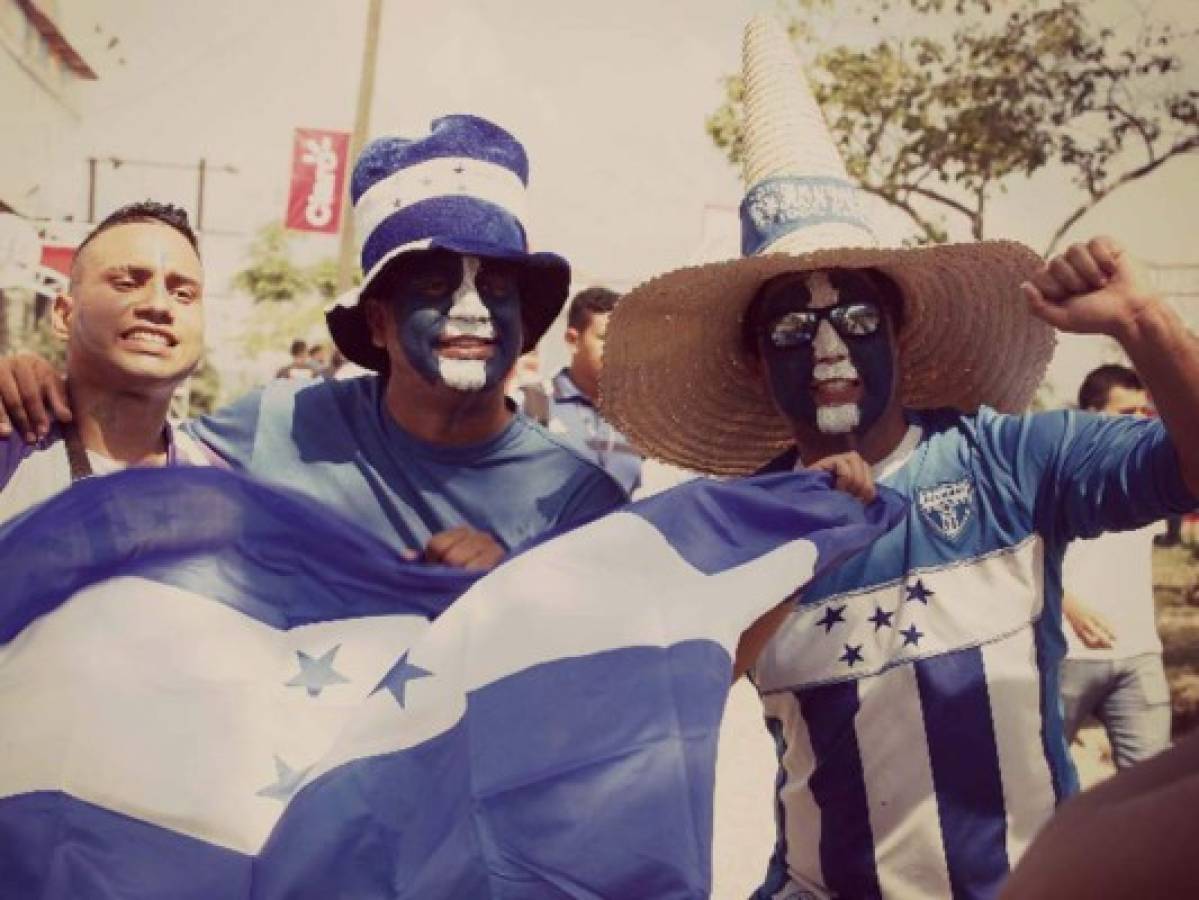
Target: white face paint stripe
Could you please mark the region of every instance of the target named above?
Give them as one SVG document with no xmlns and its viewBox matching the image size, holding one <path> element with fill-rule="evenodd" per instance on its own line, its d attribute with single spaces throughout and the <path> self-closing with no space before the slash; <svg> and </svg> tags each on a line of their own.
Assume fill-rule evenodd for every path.
<svg viewBox="0 0 1199 900">
<path fill-rule="evenodd" d="M 827 272 L 817 271 L 812 273 L 805 279 L 805 283 L 811 297 L 810 308 L 817 309 L 827 308 L 836 305 L 840 299 L 838 290 L 831 284 Z"/>
<path fill-rule="evenodd" d="M 452 296 L 452 300 L 442 337 L 458 337 L 467 336 L 491 340 L 495 335 L 491 314 L 479 295 L 476 285 L 476 278 L 482 263 L 476 256 L 462 256 L 462 280 Z M 460 391 L 478 391 L 486 384 L 486 360 L 458 359 L 438 357 L 439 374 L 447 386 Z"/>
</svg>

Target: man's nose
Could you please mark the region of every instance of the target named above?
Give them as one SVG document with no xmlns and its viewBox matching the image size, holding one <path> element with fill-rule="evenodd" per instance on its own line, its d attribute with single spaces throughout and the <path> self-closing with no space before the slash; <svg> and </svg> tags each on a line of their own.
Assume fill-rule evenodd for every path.
<svg viewBox="0 0 1199 900">
<path fill-rule="evenodd" d="M 482 300 L 472 280 L 467 278 L 454 293 L 449 314 L 452 318 L 485 320 L 490 318 L 490 312 Z"/>
<path fill-rule="evenodd" d="M 139 294 L 135 309 L 137 314 L 149 320 L 157 322 L 170 322 L 173 317 L 172 299 L 170 291 L 162 279 L 157 277 L 148 280 L 143 289 Z"/>
<path fill-rule="evenodd" d="M 848 349 L 835 330 L 827 320 L 822 320 L 819 324 L 813 342 L 814 355 L 817 362 L 832 362 L 848 357 Z"/>
</svg>

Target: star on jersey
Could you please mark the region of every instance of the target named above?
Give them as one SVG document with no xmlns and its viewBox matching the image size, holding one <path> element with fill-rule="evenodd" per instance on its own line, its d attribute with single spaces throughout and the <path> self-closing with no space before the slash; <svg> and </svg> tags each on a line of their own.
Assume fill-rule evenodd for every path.
<svg viewBox="0 0 1199 900">
<path fill-rule="evenodd" d="M 430 676 L 434 674 L 408 662 L 408 652 L 405 652 L 371 692 L 371 696 L 385 688 L 391 693 L 400 707 L 404 709 L 406 687 L 409 682 L 421 678 Z"/>
<path fill-rule="evenodd" d="M 838 607 L 830 606 L 826 607 L 824 615 L 814 624 L 825 627 L 825 633 L 828 634 L 836 624 L 845 623 L 845 615 L 846 605 L 844 604 Z"/>
<path fill-rule="evenodd" d="M 917 579 L 916 583 L 906 588 L 907 595 L 905 599 L 909 601 L 915 600 L 920 602 L 927 606 L 929 598 L 935 596 L 935 592 L 927 588 L 923 583 L 922 579 Z"/>
<path fill-rule="evenodd" d="M 874 614 L 867 619 L 874 624 L 876 632 L 883 627 L 894 627 L 892 619 L 895 614 L 895 611 L 885 611 L 880 607 L 876 606 L 876 610 Z"/>
<path fill-rule="evenodd" d="M 838 659 L 845 663 L 851 668 L 858 662 L 863 662 L 863 656 L 861 650 L 862 644 L 854 645 L 845 644 L 845 652 Z"/>
<path fill-rule="evenodd" d="M 301 671 L 284 685 L 305 688 L 310 697 L 318 697 L 323 689 L 332 685 L 347 683 L 349 680 L 333 669 L 333 659 L 341 646 L 337 645 L 317 659 L 301 651 L 297 651 L 297 660 Z"/>
</svg>

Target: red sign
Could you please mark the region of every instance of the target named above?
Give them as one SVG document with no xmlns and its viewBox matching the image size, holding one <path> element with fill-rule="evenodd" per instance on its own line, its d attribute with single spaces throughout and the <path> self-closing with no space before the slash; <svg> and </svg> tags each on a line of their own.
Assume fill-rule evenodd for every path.
<svg viewBox="0 0 1199 900">
<path fill-rule="evenodd" d="M 41 262 L 42 266 L 56 271 L 69 278 L 76 247 L 65 245 L 44 244 L 41 249 Z"/>
<path fill-rule="evenodd" d="M 287 228 L 303 231 L 336 234 L 340 229 L 349 142 L 349 133 L 311 129 L 296 129 L 293 150 L 290 192 L 285 223 Z"/>
</svg>

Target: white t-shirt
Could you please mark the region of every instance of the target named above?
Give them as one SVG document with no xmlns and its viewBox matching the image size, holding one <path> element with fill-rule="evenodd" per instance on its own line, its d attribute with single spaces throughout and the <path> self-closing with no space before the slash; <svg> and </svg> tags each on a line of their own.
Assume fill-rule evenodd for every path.
<svg viewBox="0 0 1199 900">
<path fill-rule="evenodd" d="M 1067 659 L 1118 659 L 1148 653 L 1161 652 L 1162 646 L 1156 627 L 1153 587 L 1152 552 L 1152 537 L 1162 529 L 1159 523 L 1135 531 L 1104 534 L 1097 538 L 1073 542 L 1067 550 L 1063 567 L 1063 588 L 1087 607 L 1102 616 L 1114 628 L 1116 639 L 1111 649 L 1086 648 L 1078 638 L 1068 621 L 1062 622 L 1068 645 Z"/>
</svg>

